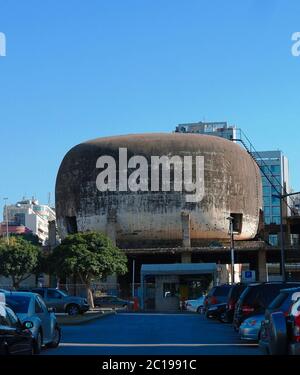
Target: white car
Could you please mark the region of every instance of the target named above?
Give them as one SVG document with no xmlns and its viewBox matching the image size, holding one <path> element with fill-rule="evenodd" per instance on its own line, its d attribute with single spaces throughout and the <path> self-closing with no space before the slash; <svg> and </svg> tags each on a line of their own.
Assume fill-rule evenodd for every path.
<svg viewBox="0 0 300 375">
<path fill-rule="evenodd" d="M 205 297 L 203 296 L 201 296 L 196 299 L 192 300 L 187 300 L 185 301 L 185 305 L 187 310 L 190 311 L 201 313 L 203 308 L 204 300 Z"/>
</svg>

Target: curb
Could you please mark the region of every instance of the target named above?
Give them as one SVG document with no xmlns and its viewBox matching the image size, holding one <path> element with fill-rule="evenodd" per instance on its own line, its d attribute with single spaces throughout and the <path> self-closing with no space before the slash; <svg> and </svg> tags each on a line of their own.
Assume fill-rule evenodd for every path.
<svg viewBox="0 0 300 375">
<path fill-rule="evenodd" d="M 57 320 L 58 324 L 63 326 L 72 325 L 79 325 L 84 324 L 97 319 L 103 318 L 110 315 L 114 315 L 117 313 L 114 311 L 107 311 L 109 312 L 105 312 L 91 313 L 86 315 L 73 317 L 67 316 L 57 316 Z"/>
</svg>

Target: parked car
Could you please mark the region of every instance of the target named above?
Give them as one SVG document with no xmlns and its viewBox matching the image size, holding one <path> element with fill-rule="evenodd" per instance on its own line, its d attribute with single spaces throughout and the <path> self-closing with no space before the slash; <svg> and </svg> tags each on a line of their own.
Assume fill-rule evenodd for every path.
<svg viewBox="0 0 300 375">
<path fill-rule="evenodd" d="M 264 314 L 258 314 L 250 317 L 244 320 L 241 324 L 239 328 L 239 333 L 241 340 L 244 340 L 257 341 L 260 339 L 262 322 L 264 319 Z"/>
<path fill-rule="evenodd" d="M 32 334 L 30 330 L 33 326 L 33 323 L 28 321 L 21 322 L 11 308 L 1 302 L 0 307 L 0 355 L 29 355 L 33 354 L 34 340 Z"/>
<path fill-rule="evenodd" d="M 221 321 L 221 318 L 224 314 L 226 310 L 226 303 L 221 303 L 217 304 L 214 304 L 207 307 L 206 312 L 206 317 L 212 319 L 217 319 Z"/>
<path fill-rule="evenodd" d="M 98 307 L 117 308 L 123 308 L 127 307 L 128 308 L 133 302 L 122 299 L 116 296 L 106 295 L 105 296 L 95 297 L 94 300 L 94 305 Z"/>
<path fill-rule="evenodd" d="M 241 283 L 238 283 L 233 285 L 229 292 L 226 307 L 224 314 L 221 315 L 221 319 L 220 320 L 225 323 L 232 323 L 236 304 L 240 296 L 246 288 L 249 285 Z"/>
<path fill-rule="evenodd" d="M 274 351 L 274 347 L 270 349 L 270 338 L 272 338 L 272 332 L 273 327 L 271 326 L 273 321 L 271 318 L 271 315 L 276 312 L 280 312 L 287 318 L 287 322 L 291 325 L 293 324 L 291 317 L 292 311 L 294 304 L 300 297 L 300 287 L 296 288 L 285 289 L 281 290 L 279 295 L 274 299 L 268 307 L 265 312 L 264 319 L 262 323 L 262 331 L 260 340 L 259 345 L 264 354 Z M 294 330 L 291 328 L 290 333 Z"/>
<path fill-rule="evenodd" d="M 186 300 L 185 303 L 185 309 L 189 311 L 201 313 L 203 309 L 204 299 L 205 297 L 202 295 L 196 299 L 190 300 Z"/>
<path fill-rule="evenodd" d="M 300 283 L 292 282 L 268 282 L 264 283 L 255 283 L 251 284 L 244 290 L 239 299 L 236 305 L 233 321 L 234 330 L 238 331 L 241 324 L 245 319 L 253 315 L 262 314 L 264 313 L 267 307 L 275 298 L 280 292 L 280 290 L 284 288 L 300 286 Z"/>
<path fill-rule="evenodd" d="M 34 324 L 31 330 L 34 340 L 34 350 L 35 354 L 39 354 L 43 345 L 53 348 L 59 346 L 61 335 L 61 330 L 57 322 L 56 317 L 52 308 L 47 308 L 42 298 L 38 294 L 27 292 L 9 292 L 5 294 L 6 302 L 14 311 L 20 320 L 21 322 L 30 321 Z"/>
<path fill-rule="evenodd" d="M 89 305 L 86 298 L 75 296 L 70 296 L 64 291 L 58 289 L 52 288 L 36 288 L 31 291 L 38 294 L 43 298 L 43 299 L 47 307 L 55 308 L 55 311 L 59 313 L 67 313 L 70 315 L 75 315 L 82 314 L 89 310 Z"/>
<path fill-rule="evenodd" d="M 224 284 L 222 285 L 216 286 L 212 288 L 206 296 L 204 300 L 204 311 L 205 315 L 211 305 L 214 305 L 222 303 L 226 303 L 228 296 L 230 290 L 232 286 L 228 284 Z"/>
</svg>

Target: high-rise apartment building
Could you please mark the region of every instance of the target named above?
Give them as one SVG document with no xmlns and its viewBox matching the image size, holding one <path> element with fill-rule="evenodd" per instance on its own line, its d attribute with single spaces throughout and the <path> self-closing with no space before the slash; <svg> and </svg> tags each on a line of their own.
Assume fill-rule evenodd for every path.
<svg viewBox="0 0 300 375">
<path fill-rule="evenodd" d="M 47 205 L 41 205 L 37 200 L 33 199 L 31 200 L 24 200 L 20 201 L 15 204 L 5 206 L 3 212 L 3 216 L 4 222 L 9 224 L 9 226 L 22 226 L 28 228 L 33 234 L 37 235 L 42 242 L 44 244 L 48 237 L 48 225 L 49 221 L 55 220 L 55 213 L 54 209 Z"/>
</svg>

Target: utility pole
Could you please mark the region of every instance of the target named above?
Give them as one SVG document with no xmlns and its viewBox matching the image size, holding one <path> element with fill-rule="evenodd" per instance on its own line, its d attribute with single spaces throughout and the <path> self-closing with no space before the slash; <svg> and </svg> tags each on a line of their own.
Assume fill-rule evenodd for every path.
<svg viewBox="0 0 300 375">
<path fill-rule="evenodd" d="M 281 261 L 281 271 L 282 281 L 284 282 L 286 281 L 285 262 L 285 250 L 284 241 L 283 222 L 283 210 L 282 208 L 283 204 L 283 200 L 290 196 L 300 194 L 300 192 L 295 192 L 297 193 L 282 194 L 278 195 L 276 194 L 272 194 L 273 197 L 276 197 L 280 199 L 280 241 Z"/>
<path fill-rule="evenodd" d="M 234 218 L 230 216 L 226 219 L 229 220 L 229 229 L 230 239 L 231 257 L 231 282 L 233 285 L 235 281 L 234 268 L 234 245 L 233 228 L 233 222 Z"/>
</svg>

